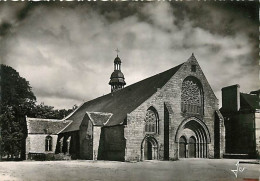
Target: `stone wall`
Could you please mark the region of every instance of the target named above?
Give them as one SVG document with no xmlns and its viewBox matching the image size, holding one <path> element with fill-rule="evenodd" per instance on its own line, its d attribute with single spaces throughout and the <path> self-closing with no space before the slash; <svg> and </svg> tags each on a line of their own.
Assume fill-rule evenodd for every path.
<svg viewBox="0 0 260 181">
<path fill-rule="evenodd" d="M 158 143 L 158 149 L 159 153 L 164 151 L 164 104 L 167 102 L 173 113 L 169 115 L 169 159 L 178 159 L 178 145 L 175 141 L 176 132 L 180 124 L 186 119 L 190 117 L 195 116 L 199 119 L 203 121 L 207 127 L 209 131 L 211 140 L 208 146 L 207 154 L 209 158 L 214 158 L 214 114 L 217 109 L 218 111 L 218 101 L 203 73 L 201 69 L 197 63 L 194 59 L 190 59 L 182 65 L 182 66 L 168 82 L 152 96 L 131 113 L 127 115 L 127 124 L 125 128 L 126 148 L 126 160 L 141 160 L 141 145 L 145 135 L 144 127 L 145 123 L 144 121 L 147 109 L 151 106 L 157 110 L 159 117 L 159 134 L 153 135 Z M 204 95 L 204 115 L 200 116 L 201 115 L 184 114 L 181 110 L 181 89 L 183 80 L 189 76 L 193 76 L 200 80 L 203 89 Z M 196 72 L 191 72 L 191 65 L 196 65 Z M 163 156 L 165 154 L 159 154 L 159 159 L 164 159 Z"/>
<path fill-rule="evenodd" d="M 255 130 L 256 146 L 256 154 L 258 155 L 256 155 L 259 159 L 260 157 L 260 113 L 255 113 Z"/>
<path fill-rule="evenodd" d="M 125 141 L 126 143 L 124 136 L 124 126 L 115 126 L 111 127 L 103 127 L 102 130 L 103 133 L 101 134 L 103 138 L 100 138 L 104 140 L 104 145 L 100 144 L 102 145 L 99 147 L 103 147 L 102 159 L 107 160 L 123 161 L 125 156 Z"/>
<path fill-rule="evenodd" d="M 101 127 L 97 126 L 94 126 L 93 129 L 93 159 L 96 160 L 99 158 L 98 151 L 99 151 L 99 147 L 101 132 Z"/>
<path fill-rule="evenodd" d="M 80 144 L 79 131 L 71 131 L 73 132 L 60 133 L 58 137 L 58 140 L 56 148 L 56 153 L 62 153 L 71 155 L 71 158 L 74 159 L 79 159 L 80 157 Z M 70 137 L 70 142 L 68 142 L 68 140 Z M 62 141 L 62 146 L 61 143 L 61 139 Z M 69 149 L 68 151 L 68 147 L 69 145 Z M 61 149 L 63 150 L 60 150 Z"/>
<path fill-rule="evenodd" d="M 91 121 L 84 119 L 83 118 L 82 124 L 80 126 L 79 136 L 80 140 L 80 157 L 81 159 L 92 160 L 93 158 L 93 125 Z"/>
<path fill-rule="evenodd" d="M 215 114 L 215 132 L 214 130 L 215 136 L 215 156 L 213 157 L 218 158 L 222 158 L 224 153 L 225 153 L 225 132 L 224 119 L 222 115 L 219 111 L 216 111 Z"/>
<path fill-rule="evenodd" d="M 48 135 L 49 136 L 48 134 L 29 134 L 27 138 L 26 139 L 26 158 L 28 158 L 28 154 L 31 153 L 55 153 L 56 146 L 57 142 L 58 135 L 50 135 L 52 137 L 52 151 L 45 151 L 45 139 Z"/>
<path fill-rule="evenodd" d="M 226 144 L 225 141 L 226 143 L 225 136 L 226 138 L 226 133 L 224 121 L 223 115 L 221 120 L 220 118 L 220 153 L 219 157 L 222 158 L 223 158 L 223 156 L 226 151 L 225 152 L 226 148 Z"/>
</svg>

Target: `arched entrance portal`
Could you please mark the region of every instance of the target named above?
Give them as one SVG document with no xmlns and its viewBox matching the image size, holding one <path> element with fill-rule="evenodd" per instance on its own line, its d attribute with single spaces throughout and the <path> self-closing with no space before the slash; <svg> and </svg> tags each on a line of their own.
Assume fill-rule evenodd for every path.
<svg viewBox="0 0 260 181">
<path fill-rule="evenodd" d="M 208 156 L 208 145 L 210 142 L 210 135 L 207 127 L 204 122 L 198 119 L 193 117 L 183 121 L 179 127 L 175 138 L 175 142 L 178 143 L 178 152 L 179 158 L 207 158 Z"/>
<path fill-rule="evenodd" d="M 154 160 L 158 159 L 158 144 L 155 138 L 151 136 L 146 136 L 142 142 L 141 147 L 141 152 L 142 156 L 141 160 Z"/>
<path fill-rule="evenodd" d="M 144 160 L 152 160 L 153 158 L 153 150 L 151 141 L 147 140 L 146 139 L 144 146 Z"/>
</svg>

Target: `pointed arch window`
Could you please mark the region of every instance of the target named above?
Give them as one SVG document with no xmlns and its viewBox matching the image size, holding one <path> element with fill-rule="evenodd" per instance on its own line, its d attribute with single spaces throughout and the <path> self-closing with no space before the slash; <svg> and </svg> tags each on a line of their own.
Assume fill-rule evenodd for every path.
<svg viewBox="0 0 260 181">
<path fill-rule="evenodd" d="M 201 114 L 202 116 L 203 112 L 203 97 L 204 97 L 201 83 L 200 82 L 197 78 L 190 76 L 184 80 L 182 84 L 181 97 L 181 106 L 182 112 L 186 113 Z"/>
<path fill-rule="evenodd" d="M 50 136 L 46 136 L 45 141 L 45 151 L 52 151 L 52 137 Z"/>
<path fill-rule="evenodd" d="M 159 122 L 158 115 L 157 111 L 153 108 L 149 108 L 147 111 L 145 118 L 145 132 L 148 133 L 159 133 Z"/>
</svg>

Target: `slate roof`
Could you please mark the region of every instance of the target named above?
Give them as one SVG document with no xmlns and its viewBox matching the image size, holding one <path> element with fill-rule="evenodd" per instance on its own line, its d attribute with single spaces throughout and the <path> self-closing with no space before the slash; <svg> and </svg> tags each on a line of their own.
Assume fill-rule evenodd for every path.
<svg viewBox="0 0 260 181">
<path fill-rule="evenodd" d="M 58 134 L 58 132 L 59 132 L 72 122 L 71 120 L 62 120 L 50 119 L 32 118 L 28 118 L 27 116 L 26 120 L 27 124 L 28 134 Z"/>
<path fill-rule="evenodd" d="M 62 133 L 79 130 L 80 128 L 81 123 L 84 119 L 86 120 L 90 120 L 93 124 L 95 126 L 103 126 L 108 122 L 112 115 L 112 113 L 95 112 L 86 112 L 86 113 L 83 118 L 82 121 L 80 121 L 74 122 L 73 126 L 73 130 L 72 129 L 72 128 L 68 126 L 63 129 L 58 133 Z"/>
<path fill-rule="evenodd" d="M 241 109 L 254 109 L 252 110 L 260 109 L 259 101 L 259 97 L 256 95 L 241 93 L 240 94 L 240 99 Z"/>
<path fill-rule="evenodd" d="M 111 113 L 113 114 L 109 121 L 104 126 L 112 126 L 122 124 L 124 124 L 124 120 L 126 117 L 127 113 L 130 113 L 155 93 L 156 93 L 158 88 L 162 88 L 168 81 L 179 69 L 183 64 L 181 64 L 168 70 L 133 84 L 115 92 L 102 96 L 90 101 L 86 102 L 74 112 L 65 119 L 74 120 L 63 132 L 74 131 L 78 130 L 86 112 L 98 112 Z"/>
<path fill-rule="evenodd" d="M 109 120 L 112 116 L 114 114 L 110 113 L 94 112 L 87 112 L 88 115 L 94 125 L 101 126 L 105 125 Z"/>
<path fill-rule="evenodd" d="M 259 96 L 260 92 L 260 89 L 253 91 L 250 92 L 250 94 L 254 94 Z"/>
</svg>

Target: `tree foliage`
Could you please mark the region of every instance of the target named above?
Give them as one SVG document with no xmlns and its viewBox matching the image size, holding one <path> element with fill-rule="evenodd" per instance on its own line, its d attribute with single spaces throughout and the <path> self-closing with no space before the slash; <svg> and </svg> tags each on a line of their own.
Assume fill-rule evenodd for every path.
<svg viewBox="0 0 260 181">
<path fill-rule="evenodd" d="M 33 108 L 35 104 L 36 98 L 32 91 L 28 81 L 20 76 L 19 73 L 12 68 L 5 65 L 1 65 L 0 72 L 1 98 L 0 105 L 1 113 L 0 117 L 1 137 L 1 153 L 6 154 L 11 157 L 21 155 L 22 143 L 26 136 L 24 115 L 30 112 Z"/>
<path fill-rule="evenodd" d="M 45 105 L 42 103 L 36 106 L 36 98 L 30 86 L 28 81 L 20 76 L 18 72 L 11 67 L 1 64 L 0 71 L 0 83 L 1 87 L 0 106 L 0 147 L 0 151 L 1 155 L 6 155 L 11 158 L 15 157 L 19 157 L 24 154 L 23 151 L 25 151 L 25 140 L 27 136 L 27 133 L 25 116 L 32 117 L 52 119 L 61 119 L 68 115 L 72 111 L 78 106 L 74 105 L 72 109 L 67 110 L 63 109 L 59 110 L 55 110 L 54 107 Z"/>
<path fill-rule="evenodd" d="M 30 115 L 30 117 L 44 118 L 49 119 L 62 119 L 64 118 L 70 113 L 78 107 L 75 104 L 72 109 L 67 109 L 69 110 L 63 109 L 58 110 L 53 108 L 55 107 L 46 105 L 43 103 L 40 104 L 35 106 Z"/>
</svg>

